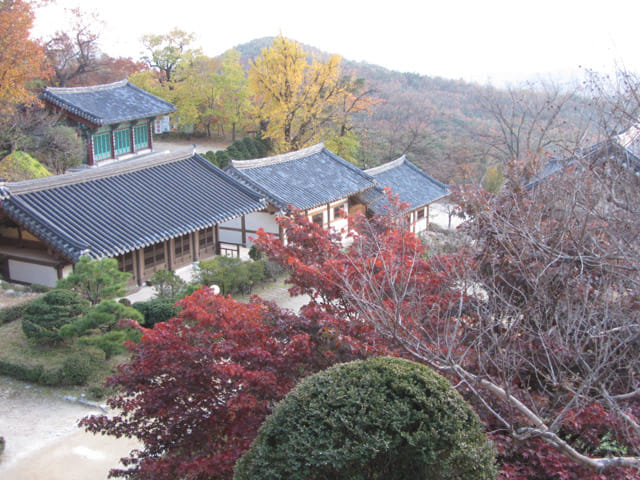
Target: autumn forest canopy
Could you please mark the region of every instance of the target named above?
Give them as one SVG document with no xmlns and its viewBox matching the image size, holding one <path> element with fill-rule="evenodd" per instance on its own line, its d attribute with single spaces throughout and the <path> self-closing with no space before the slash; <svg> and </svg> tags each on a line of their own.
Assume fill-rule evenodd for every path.
<svg viewBox="0 0 640 480">
<path fill-rule="evenodd" d="M 348 233 L 326 230 L 295 209 L 277 220 L 287 242 L 259 230 L 254 255 L 286 272 L 292 295 L 307 295 L 308 302 L 296 313 L 254 296 L 245 304 L 200 285 L 170 295 L 172 319 L 145 326 L 131 318 L 120 323 L 132 333 L 127 360 L 106 383 L 115 392 L 107 402 L 116 414 L 85 417 L 81 425 L 95 433 L 138 438 L 142 444 L 111 475 L 134 479 L 229 479 L 260 474 L 267 478 L 283 478 L 264 458 L 282 460 L 285 470 L 300 467 L 298 478 L 340 478 L 336 472 L 351 472 L 344 478 L 498 478 L 502 480 L 638 480 L 640 469 L 640 222 L 640 164 L 631 129 L 640 115 L 640 78 L 622 70 L 613 81 L 593 73 L 584 84 L 573 86 L 539 83 L 504 89 L 392 71 L 326 54 L 282 36 L 251 41 L 213 59 L 202 54 L 190 32 L 179 29 L 145 35 L 140 59 L 110 57 L 98 49 L 99 23 L 76 9 L 67 28 L 48 39 L 32 40 L 33 1 L 0 0 L 0 167 L 7 158 L 33 166 L 25 152 L 33 155 L 51 171 L 64 172 L 82 153 L 72 132 L 38 104 L 37 95 L 45 85 L 70 86 L 99 84 L 125 79 L 177 106 L 172 121 L 178 135 L 210 137 L 230 143 L 245 136 L 258 139 L 269 154 L 289 152 L 322 142 L 333 152 L 360 167 L 371 167 L 403 155 L 452 188 L 458 214 L 466 221 L 445 247 L 428 234 L 421 238 L 404 229 L 407 207 L 388 191 L 386 214 L 350 217 Z M 348 462 L 323 419 L 312 421 L 300 399 L 311 383 L 342 395 L 314 396 L 314 410 L 361 412 L 334 421 L 355 459 Z M 460 410 L 437 423 L 448 439 L 423 429 L 424 420 L 410 407 L 424 404 L 438 411 Z M 402 357 L 380 362 L 392 369 L 352 373 L 335 365 L 375 357 Z M 369 375 L 376 387 L 368 389 L 370 402 L 349 390 L 354 378 Z M 282 454 L 271 439 L 289 435 L 303 460 Z M 301 421 L 285 423 L 277 409 L 301 410 Z M 405 423 L 402 432 L 378 421 L 389 417 Z M 409 474 L 390 465 L 398 457 Z M 303 462 L 311 450 L 315 462 Z"/>
<path fill-rule="evenodd" d="M 600 140 L 605 112 L 593 98 L 603 85 L 595 75 L 587 85 L 567 86 L 538 83 L 502 90 L 465 82 L 391 71 L 371 64 L 352 62 L 280 36 L 250 41 L 214 58 L 205 56 L 195 43 L 193 33 L 179 28 L 142 36 L 143 52 L 131 52 L 130 58 L 113 58 L 99 50 L 101 24 L 97 19 L 77 9 L 69 12 L 69 26 L 46 39 L 32 40 L 29 33 L 33 20 L 33 4 L 26 0 L 7 0 L 2 5 L 3 28 L 2 85 L 0 100 L 19 120 L 9 120 L 10 124 L 29 122 L 24 113 L 14 112 L 14 107 L 33 101 L 43 86 L 86 86 L 126 79 L 176 105 L 177 113 L 171 117 L 176 130 L 231 142 L 246 135 L 259 135 L 270 141 L 272 154 L 294 150 L 322 141 L 335 153 L 365 169 L 407 154 L 410 160 L 445 183 L 495 183 L 500 162 L 528 154 L 566 154 Z M 44 133 L 37 134 L 38 140 L 21 144 L 5 139 L 15 137 L 15 132 L 6 132 L 3 149 L 8 152 L 18 149 L 37 154 Z M 51 149 L 35 156 L 46 164 L 57 142 Z M 54 171 L 64 171 L 64 165 L 53 165 Z M 58 150 L 70 148 L 64 140 Z M 621 130 L 624 125 L 606 125 Z"/>
</svg>

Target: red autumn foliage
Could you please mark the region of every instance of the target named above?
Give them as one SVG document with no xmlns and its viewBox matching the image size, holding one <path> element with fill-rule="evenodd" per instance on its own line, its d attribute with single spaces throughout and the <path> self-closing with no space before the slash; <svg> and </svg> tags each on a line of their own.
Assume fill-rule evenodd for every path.
<svg viewBox="0 0 640 480">
<path fill-rule="evenodd" d="M 261 231 L 257 243 L 273 259 L 287 268 L 292 284 L 291 292 L 310 294 L 313 305 L 334 316 L 370 322 L 388 341 L 401 344 L 412 356 L 445 374 L 476 409 L 499 447 L 503 479 L 598 479 L 607 478 L 625 480 L 637 477 L 637 471 L 615 465 L 633 465 L 633 440 L 638 434 L 611 408 L 604 408 L 599 396 L 574 395 L 574 387 L 568 381 L 580 382 L 579 377 L 570 378 L 577 360 L 590 361 L 589 343 L 599 345 L 589 335 L 566 328 L 545 328 L 547 317 L 534 317 L 534 308 L 553 304 L 553 298 L 541 298 L 524 305 L 533 311 L 522 316 L 522 304 L 504 304 L 505 298 L 514 303 L 516 295 L 507 288 L 517 284 L 508 275 L 521 272 L 536 263 L 518 263 L 519 256 L 537 253 L 524 244 L 508 255 L 500 251 L 506 229 L 494 232 L 500 245 L 472 245 L 454 255 L 430 257 L 428 250 L 414 235 L 401 229 L 403 207 L 390 197 L 390 214 L 366 219 L 361 216 L 351 219 L 350 245 L 345 249 L 340 235 L 322 230 L 299 211 L 280 219 L 286 238 L 285 243 Z M 487 195 L 480 195 L 473 203 L 478 228 L 496 217 Z M 621 364 L 616 378 L 606 379 L 612 387 L 619 384 L 618 379 L 633 381 L 633 372 L 626 373 Z M 572 452 L 602 460 L 606 474 L 576 456 Z M 638 415 L 637 402 L 630 401 L 625 414 L 632 422 Z M 567 375 L 567 386 L 551 384 L 552 373 Z M 598 329 L 600 319 L 594 315 L 581 320 Z M 522 190 L 515 189 L 521 196 L 514 199 L 521 205 L 529 202 Z M 511 236 L 529 238 L 524 225 Z M 620 345 L 614 353 L 623 361 L 625 345 Z M 512 202 L 502 206 L 508 213 L 517 211 Z M 553 351 L 553 368 L 549 373 L 550 347 Z M 553 430 L 541 423 L 547 418 L 558 421 L 549 423 Z M 491 268 L 479 273 L 489 258 Z M 570 265 L 550 265 L 555 268 L 569 269 Z M 492 230 L 483 239 L 491 240 Z M 578 283 L 569 278 L 568 286 Z M 544 274 L 544 263 L 539 268 Z"/>
<path fill-rule="evenodd" d="M 274 304 L 254 298 L 249 304 L 243 304 L 202 289 L 181 301 L 182 310 L 179 317 L 148 329 L 132 324 L 144 334 L 138 344 L 129 343 L 132 356 L 107 383 L 119 392 L 107 402 L 110 407 L 120 413 L 112 417 L 104 415 L 87 417 L 80 422 L 87 430 L 115 436 L 137 437 L 145 446 L 142 450 L 133 452 L 124 462 L 128 469 L 114 470 L 110 474 L 129 478 L 158 480 L 179 478 L 202 479 L 230 479 L 235 461 L 248 449 L 259 427 L 276 402 L 284 397 L 300 378 L 335 363 L 361 358 L 383 351 L 371 327 L 361 323 L 344 321 L 309 307 L 303 317 L 281 310 Z"/>
</svg>

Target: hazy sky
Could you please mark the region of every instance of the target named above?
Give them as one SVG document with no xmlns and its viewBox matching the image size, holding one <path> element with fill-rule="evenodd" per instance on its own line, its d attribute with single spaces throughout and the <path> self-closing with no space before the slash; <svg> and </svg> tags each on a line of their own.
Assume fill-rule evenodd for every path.
<svg viewBox="0 0 640 480">
<path fill-rule="evenodd" d="M 296 0 L 226 1 L 170 0 L 57 0 L 56 4 L 37 11 L 36 36 L 45 36 L 69 24 L 63 8 L 77 6 L 86 12 L 95 11 L 103 23 L 101 39 L 102 50 L 113 56 L 129 56 L 137 60 L 142 52 L 141 35 L 165 33 L 175 27 L 196 34 L 196 44 L 209 56 L 217 55 L 234 46 L 259 37 L 282 35 L 352 60 L 370 62 L 395 70 L 502 85 L 535 76 L 561 75 L 567 78 L 582 67 L 600 71 L 611 70 L 615 63 L 633 71 L 640 71 L 639 35 L 637 25 L 640 18 L 640 1 L 548 0 L 461 0 L 413 0 L 324 0 L 314 1 Z"/>
</svg>

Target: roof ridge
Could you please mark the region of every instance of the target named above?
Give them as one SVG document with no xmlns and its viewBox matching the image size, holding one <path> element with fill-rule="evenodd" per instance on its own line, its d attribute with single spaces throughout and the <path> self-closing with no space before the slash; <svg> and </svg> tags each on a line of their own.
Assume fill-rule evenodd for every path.
<svg viewBox="0 0 640 480">
<path fill-rule="evenodd" d="M 370 175 L 375 175 L 391 169 L 403 164 L 406 160 L 406 156 L 404 154 L 398 158 L 387 163 L 363 170 Z"/>
<path fill-rule="evenodd" d="M 320 152 L 324 149 L 324 142 L 317 143 L 318 144 L 295 151 L 277 155 L 274 156 L 248 160 L 231 160 L 231 165 L 238 170 L 261 167 L 271 165 L 282 163 L 301 158 Z"/>
<path fill-rule="evenodd" d="M 6 182 L 5 187 L 12 195 L 16 195 L 81 183 L 114 176 L 186 159 L 196 155 L 193 148 L 182 149 L 171 152 L 166 151 L 154 153 L 140 157 L 116 162 L 103 166 L 95 167 L 89 170 L 77 171 L 54 176 L 16 182 Z"/>
<path fill-rule="evenodd" d="M 45 87 L 44 92 L 50 92 L 54 94 L 59 93 L 79 93 L 96 91 L 100 91 L 122 87 L 130 83 L 125 77 L 125 79 L 114 82 L 107 84 L 102 84 L 89 86 L 67 87 Z"/>
</svg>

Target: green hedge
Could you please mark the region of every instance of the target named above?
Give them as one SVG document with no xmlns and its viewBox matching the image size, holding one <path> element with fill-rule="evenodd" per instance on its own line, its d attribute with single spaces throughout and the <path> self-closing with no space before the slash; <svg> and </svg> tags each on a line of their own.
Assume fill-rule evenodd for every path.
<svg viewBox="0 0 640 480">
<path fill-rule="evenodd" d="M 25 303 L 0 309 L 0 325 L 2 325 L 21 318 L 25 309 L 29 305 L 29 301 Z"/>
<path fill-rule="evenodd" d="M 0 360 L 0 374 L 5 375 L 20 380 L 49 386 L 72 385 L 79 385 L 84 384 L 95 371 L 100 368 L 101 362 L 105 359 L 103 355 L 88 351 L 79 351 L 72 354 L 64 361 L 63 366 L 57 369 L 47 369 L 42 365 L 27 365 L 14 363 L 4 360 Z"/>
</svg>

